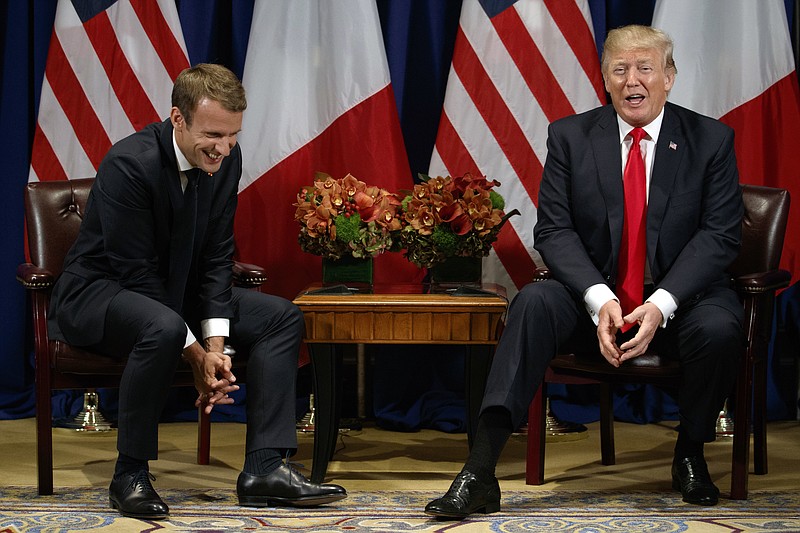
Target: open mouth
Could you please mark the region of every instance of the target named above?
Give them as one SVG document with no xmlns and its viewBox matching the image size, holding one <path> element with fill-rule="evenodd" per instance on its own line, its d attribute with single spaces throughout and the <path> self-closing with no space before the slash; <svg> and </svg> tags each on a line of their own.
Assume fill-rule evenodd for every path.
<svg viewBox="0 0 800 533">
<path fill-rule="evenodd" d="M 643 102 L 645 98 L 643 95 L 633 95 L 626 97 L 626 101 L 634 105 L 637 105 Z"/>
</svg>

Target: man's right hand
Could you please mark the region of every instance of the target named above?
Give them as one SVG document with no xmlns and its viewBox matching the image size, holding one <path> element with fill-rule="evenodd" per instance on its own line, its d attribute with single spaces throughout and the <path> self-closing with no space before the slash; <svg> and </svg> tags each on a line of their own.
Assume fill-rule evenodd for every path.
<svg viewBox="0 0 800 533">
<path fill-rule="evenodd" d="M 608 362 L 613 366 L 617 368 L 620 366 L 623 353 L 616 342 L 616 333 L 624 324 L 621 306 L 617 300 L 613 299 L 608 301 L 600 308 L 598 316 L 597 334 L 600 352 Z"/>
<path fill-rule="evenodd" d="M 228 396 L 229 393 L 238 390 L 239 386 L 234 383 L 236 379 L 231 371 L 232 365 L 230 357 L 218 351 L 207 351 L 202 348 L 199 343 L 195 342 L 183 350 L 183 358 L 192 366 L 195 387 L 199 394 L 195 404 L 198 408 L 202 406 L 205 413 L 209 414 L 215 405 L 231 404 L 235 401 Z"/>
</svg>

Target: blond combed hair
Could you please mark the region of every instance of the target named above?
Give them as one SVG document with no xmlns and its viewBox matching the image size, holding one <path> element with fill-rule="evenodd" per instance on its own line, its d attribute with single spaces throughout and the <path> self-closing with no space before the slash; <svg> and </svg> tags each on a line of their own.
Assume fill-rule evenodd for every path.
<svg viewBox="0 0 800 533">
<path fill-rule="evenodd" d="M 655 49 L 663 52 L 663 61 L 662 65 L 667 73 L 677 74 L 677 70 L 673 56 L 674 45 L 672 39 L 663 31 L 649 26 L 637 25 L 628 25 L 611 30 L 605 41 L 601 60 L 602 72 L 606 74 L 610 58 L 614 55 L 627 50 Z"/>
</svg>

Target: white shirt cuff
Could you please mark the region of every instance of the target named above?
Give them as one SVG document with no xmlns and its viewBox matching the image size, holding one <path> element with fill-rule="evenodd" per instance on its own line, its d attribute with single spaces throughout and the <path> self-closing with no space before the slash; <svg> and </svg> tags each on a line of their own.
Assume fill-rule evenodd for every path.
<svg viewBox="0 0 800 533">
<path fill-rule="evenodd" d="M 201 321 L 201 328 L 204 339 L 211 337 L 229 337 L 229 319 L 225 318 L 209 318 Z"/>
<path fill-rule="evenodd" d="M 196 341 L 196 339 L 188 325 L 186 327 L 187 332 L 185 344 L 184 349 L 185 349 Z"/>
<path fill-rule="evenodd" d="M 211 319 L 206 319 L 201 321 L 201 328 L 204 339 L 210 337 L 216 336 L 227 337 L 229 336 L 229 319 L 223 318 L 213 318 Z M 197 340 L 190 329 L 187 324 L 187 333 L 184 348 L 185 349 Z"/>
<path fill-rule="evenodd" d="M 653 292 L 653 294 L 645 301 L 652 303 L 658 307 L 662 314 L 663 319 L 661 325 L 662 329 L 666 327 L 668 320 L 674 318 L 674 314 L 678 307 L 678 303 L 676 298 L 672 294 L 665 290 L 660 288 Z"/>
<path fill-rule="evenodd" d="M 599 321 L 599 312 L 604 304 L 611 300 L 616 300 L 616 297 L 609 287 L 604 284 L 596 284 L 589 287 L 584 293 L 583 297 L 586 309 L 595 325 L 598 325 Z"/>
</svg>

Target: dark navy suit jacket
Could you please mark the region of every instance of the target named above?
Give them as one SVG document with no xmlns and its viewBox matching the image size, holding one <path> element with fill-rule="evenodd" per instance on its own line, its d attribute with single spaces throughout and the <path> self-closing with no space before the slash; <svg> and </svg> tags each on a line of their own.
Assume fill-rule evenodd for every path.
<svg viewBox="0 0 800 533">
<path fill-rule="evenodd" d="M 197 320 L 208 318 L 233 318 L 234 312 L 231 300 L 234 216 L 241 169 L 241 152 L 237 144 L 214 175 L 200 172 L 197 193 L 198 203 L 191 262 L 188 272 L 178 283 L 187 283 L 183 302 L 173 302 L 170 269 L 175 214 L 184 203 L 172 138 L 173 130 L 170 120 L 152 124 L 115 144 L 102 161 L 87 202 L 86 212 L 77 239 L 66 258 L 64 269 L 53 289 L 48 324 L 50 336 L 83 347 L 99 342 L 104 332 L 106 310 L 111 299 L 122 289 L 134 291 L 153 299 Z"/>
<path fill-rule="evenodd" d="M 724 272 L 739 251 L 743 210 L 734 150 L 734 131 L 722 123 L 667 102 L 657 144 L 649 192 L 647 216 L 647 256 L 655 288 L 667 289 L 681 304 L 700 297 L 709 286 L 730 283 Z M 579 300 L 586 288 L 604 282 L 614 289 L 623 222 L 623 201 L 622 166 L 617 115 L 610 105 L 554 122 L 549 128 L 548 155 L 539 192 L 538 220 L 534 230 L 535 246 L 557 280 L 566 285 Z"/>
</svg>

